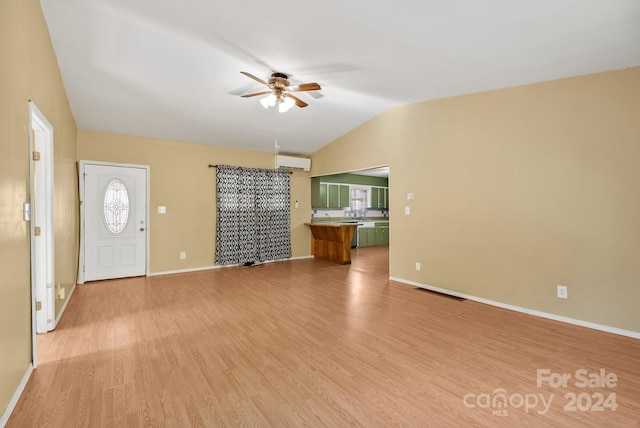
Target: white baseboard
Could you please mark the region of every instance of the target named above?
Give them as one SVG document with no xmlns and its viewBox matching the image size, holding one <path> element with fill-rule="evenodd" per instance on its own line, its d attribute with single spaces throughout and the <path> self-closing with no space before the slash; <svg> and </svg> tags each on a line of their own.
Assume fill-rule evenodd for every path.
<svg viewBox="0 0 640 428">
<path fill-rule="evenodd" d="M 24 376 L 2 416 L 0 418 L 0 428 L 4 428 L 10 417 L 20 397 L 24 390 L 31 375 L 33 371 L 33 366 L 34 365 L 30 364 Z"/>
<path fill-rule="evenodd" d="M 184 269 L 178 270 L 166 271 L 150 273 L 148 276 L 157 276 L 174 274 L 183 273 L 195 272 L 209 270 L 224 268 L 235 267 L 242 266 L 238 264 L 233 264 L 231 265 L 216 265 L 201 267 Z M 280 262 L 285 261 L 305 259 L 313 258 L 313 254 L 308 256 L 300 256 L 288 258 L 286 259 L 265 261 L 256 264 L 263 264 Z"/>
<path fill-rule="evenodd" d="M 305 256 L 301 256 L 293 257 L 286 260 L 297 260 L 308 259 L 312 259 L 315 257 L 312 255 L 309 255 Z"/>
<path fill-rule="evenodd" d="M 228 266 L 212 265 L 214 266 L 209 266 L 193 268 L 184 269 L 167 271 L 155 272 L 149 274 L 148 276 L 157 276 L 174 274 L 194 272 L 209 270 L 226 267 Z"/>
<path fill-rule="evenodd" d="M 404 279 L 391 276 L 390 280 L 411 285 L 433 291 L 482 303 L 510 310 L 540 317 L 597 330 L 637 339 L 640 339 L 640 332 L 633 331 L 595 323 L 540 311 L 508 304 L 487 299 L 450 290 L 424 284 Z"/>
<path fill-rule="evenodd" d="M 60 311 L 56 317 L 54 325 L 54 330 L 57 326 L 57 325 L 61 318 L 76 288 L 77 284 L 74 284 L 69 293 L 68 297 L 65 301 Z"/>
</svg>

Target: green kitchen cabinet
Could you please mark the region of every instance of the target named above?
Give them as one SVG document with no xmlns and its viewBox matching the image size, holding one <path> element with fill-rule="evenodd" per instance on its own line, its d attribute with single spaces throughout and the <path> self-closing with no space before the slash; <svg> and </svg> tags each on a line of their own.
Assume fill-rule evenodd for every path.
<svg viewBox="0 0 640 428">
<path fill-rule="evenodd" d="M 367 227 L 358 227 L 358 247 L 367 247 L 375 245 L 375 228 Z"/>
<path fill-rule="evenodd" d="M 388 246 L 389 244 L 389 227 L 378 227 L 380 228 L 376 228 L 378 232 L 377 237 L 376 235 L 377 245 L 382 246 Z"/>
<path fill-rule="evenodd" d="M 311 193 L 311 203 L 313 208 L 342 208 L 350 206 L 349 195 L 349 185 L 333 183 L 325 183 L 312 180 Z"/>
<path fill-rule="evenodd" d="M 340 201 L 340 206 L 343 207 L 349 207 L 350 205 L 350 186 L 348 185 L 340 185 L 339 187 Z"/>
<path fill-rule="evenodd" d="M 339 207 L 340 205 L 340 200 L 339 185 L 329 184 L 328 185 L 328 206 L 331 207 Z"/>
<path fill-rule="evenodd" d="M 388 189 L 387 187 L 377 187 L 373 186 L 371 189 L 371 204 L 370 208 L 388 208 L 389 204 L 389 200 Z"/>
<path fill-rule="evenodd" d="M 349 206 L 349 185 L 327 183 L 328 199 L 328 208 L 340 208 Z"/>
<path fill-rule="evenodd" d="M 357 231 L 358 235 L 358 247 L 383 246 L 389 246 L 389 227 L 387 226 L 385 227 L 359 227 Z"/>
<path fill-rule="evenodd" d="M 316 187 L 312 187 L 312 206 L 316 208 L 340 208 L 349 206 L 349 186 L 347 185 L 328 183 L 317 183 Z"/>
<path fill-rule="evenodd" d="M 317 206 L 322 208 L 326 208 L 329 207 L 328 202 L 328 184 L 324 183 L 320 183 L 319 192 L 319 196 L 316 207 Z"/>
</svg>

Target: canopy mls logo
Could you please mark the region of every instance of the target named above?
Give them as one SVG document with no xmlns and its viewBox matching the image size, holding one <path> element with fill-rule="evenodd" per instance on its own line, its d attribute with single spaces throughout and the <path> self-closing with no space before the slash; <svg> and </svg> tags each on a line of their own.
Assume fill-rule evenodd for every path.
<svg viewBox="0 0 640 428">
<path fill-rule="evenodd" d="M 586 389 L 590 392 L 568 392 L 563 394 L 564 401 L 559 402 L 565 412 L 614 411 L 618 408 L 616 393 L 607 391 L 617 387 L 618 378 L 615 373 L 607 372 L 604 368 L 595 373 L 585 369 L 579 369 L 572 373 L 553 372 L 549 369 L 538 369 L 536 373 L 536 387 L 541 388 L 545 387 L 558 388 L 576 388 L 582 390 Z M 518 409 L 523 408 L 526 414 L 533 412 L 544 416 L 550 410 L 555 398 L 555 393 L 544 394 L 540 393 L 508 393 L 504 388 L 499 388 L 490 393 L 467 393 L 463 398 L 463 404 L 468 408 L 490 409 L 493 416 L 509 416 L 509 409 Z"/>
<path fill-rule="evenodd" d="M 543 394 L 531 393 L 522 394 L 518 393 L 507 394 L 506 390 L 499 388 L 490 393 L 477 394 L 469 393 L 464 396 L 463 401 L 466 408 L 474 408 L 491 409 L 493 416 L 508 416 L 508 408 L 523 408 L 527 414 L 535 410 L 539 415 L 544 415 L 548 412 L 553 400 L 553 394 L 549 395 L 548 400 Z"/>
</svg>

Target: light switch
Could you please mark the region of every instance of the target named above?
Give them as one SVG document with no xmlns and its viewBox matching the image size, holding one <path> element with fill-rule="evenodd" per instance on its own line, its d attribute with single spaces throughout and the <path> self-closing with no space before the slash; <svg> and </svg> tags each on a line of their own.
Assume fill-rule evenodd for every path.
<svg viewBox="0 0 640 428">
<path fill-rule="evenodd" d="M 158 206 L 158 213 L 161 214 L 165 214 L 166 212 L 166 206 Z"/>
<path fill-rule="evenodd" d="M 405 215 L 410 215 L 410 208 L 409 206 L 405 206 L 405 211 L 404 209 Z"/>
<path fill-rule="evenodd" d="M 31 219 L 31 210 L 30 203 L 24 203 L 23 206 L 23 217 L 24 221 L 30 221 Z"/>
</svg>

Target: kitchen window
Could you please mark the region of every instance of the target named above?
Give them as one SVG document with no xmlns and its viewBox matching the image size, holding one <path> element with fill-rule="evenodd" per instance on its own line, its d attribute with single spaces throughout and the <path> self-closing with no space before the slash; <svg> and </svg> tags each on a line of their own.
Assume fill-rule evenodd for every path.
<svg viewBox="0 0 640 428">
<path fill-rule="evenodd" d="M 350 207 L 352 212 L 364 212 L 368 205 L 368 196 L 369 192 L 366 188 L 362 188 L 351 186 L 350 193 Z"/>
</svg>

